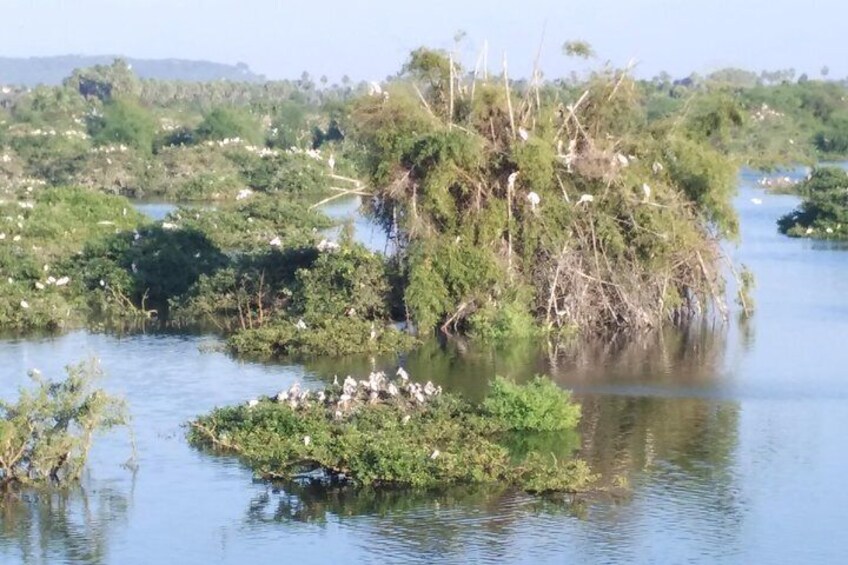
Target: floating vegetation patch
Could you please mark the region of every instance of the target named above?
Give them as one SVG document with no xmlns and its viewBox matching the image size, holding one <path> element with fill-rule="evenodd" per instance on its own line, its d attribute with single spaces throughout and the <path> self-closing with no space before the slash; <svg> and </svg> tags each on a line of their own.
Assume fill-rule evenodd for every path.
<svg viewBox="0 0 848 565">
<path fill-rule="evenodd" d="M 265 479 L 314 480 L 325 483 L 344 483 L 372 487 L 438 487 L 459 484 L 504 483 L 532 492 L 574 492 L 588 489 L 595 479 L 585 463 L 572 457 L 563 457 L 544 449 L 532 449 L 532 442 L 525 442 L 523 451 L 510 450 L 514 432 L 519 431 L 524 435 L 559 433 L 567 443 L 580 415 L 580 407 L 571 401 L 570 395 L 542 376 L 523 386 L 496 379 L 485 402 L 474 405 L 455 395 L 445 393 L 431 383 L 414 383 L 401 368 L 395 377 L 373 372 L 366 380 L 345 379 L 319 391 L 303 390 L 298 384 L 271 397 L 250 400 L 243 405 L 217 409 L 191 423 L 189 439 L 193 445 L 240 457 Z M 551 446 L 550 441 L 542 441 L 538 446 Z"/>
</svg>

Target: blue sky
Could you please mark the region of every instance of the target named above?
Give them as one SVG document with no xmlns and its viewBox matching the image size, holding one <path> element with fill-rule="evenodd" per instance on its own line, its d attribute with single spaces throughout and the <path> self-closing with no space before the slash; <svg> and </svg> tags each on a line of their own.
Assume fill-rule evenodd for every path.
<svg viewBox="0 0 848 565">
<path fill-rule="evenodd" d="M 233 63 L 241 61 L 272 78 L 297 77 L 305 69 L 316 77 L 325 74 L 334 80 L 346 73 L 355 79 L 378 79 L 397 71 L 409 50 L 422 44 L 451 49 L 455 33 L 461 29 L 468 34 L 460 49 L 470 63 L 485 39 L 490 45 L 490 66 L 495 67 L 506 50 L 513 75 L 528 75 L 544 29 L 542 64 L 547 76 L 557 76 L 586 65 L 563 58 L 560 48 L 564 40 L 580 38 L 591 42 L 600 58 L 622 66 L 632 59 L 639 60 L 638 74 L 649 77 L 664 69 L 676 75 L 708 71 L 727 66 L 739 66 L 756 70 L 792 67 L 815 74 L 826 63 L 833 77 L 848 76 L 848 65 L 842 31 L 848 19 L 848 3 L 844 0 L 561 0 L 507 2 L 496 0 L 373 0 L 369 1 L 283 0 L 0 0 L 0 56 L 112 53 L 151 58 L 180 57 Z"/>
</svg>

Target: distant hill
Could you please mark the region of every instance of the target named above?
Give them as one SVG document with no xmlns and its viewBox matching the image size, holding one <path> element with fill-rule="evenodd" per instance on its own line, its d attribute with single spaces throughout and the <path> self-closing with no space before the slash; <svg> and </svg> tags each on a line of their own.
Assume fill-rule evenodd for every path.
<svg viewBox="0 0 848 565">
<path fill-rule="evenodd" d="M 0 84 L 25 86 L 30 87 L 38 85 L 56 85 L 71 74 L 74 69 L 109 64 L 118 56 L 110 55 L 94 56 L 65 55 L 61 56 L 21 58 L 0 57 Z M 134 72 L 141 78 L 149 78 L 198 82 L 218 80 L 253 82 L 265 81 L 265 76 L 253 73 L 247 65 L 243 63 L 232 65 L 211 62 L 174 59 L 166 59 L 156 60 L 121 57 L 131 65 Z"/>
</svg>

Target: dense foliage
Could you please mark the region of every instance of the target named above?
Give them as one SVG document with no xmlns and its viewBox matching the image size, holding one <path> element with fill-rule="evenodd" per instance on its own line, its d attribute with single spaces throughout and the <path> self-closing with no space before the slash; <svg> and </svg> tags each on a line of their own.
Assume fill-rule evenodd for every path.
<svg viewBox="0 0 848 565">
<path fill-rule="evenodd" d="M 808 237 L 818 239 L 848 239 L 848 172 L 840 168 L 824 167 L 813 170 L 808 179 L 798 185 L 797 190 L 803 199 L 801 205 L 795 210 L 782 217 L 778 222 L 781 233 L 795 237 Z"/>
<path fill-rule="evenodd" d="M 400 245 L 398 258 L 405 278 L 404 298 L 414 324 L 425 334 L 437 326 L 443 331 L 490 335 L 526 334 L 528 322 L 571 333 L 657 326 L 665 320 L 682 320 L 713 305 L 721 307 L 722 282 L 718 267 L 718 237 L 734 237 L 738 225 L 730 201 L 735 189 L 735 168 L 722 145 L 742 120 L 733 103 L 703 101 L 681 116 L 649 121 L 644 113 L 639 86 L 623 72 L 604 72 L 591 76 L 587 83 L 567 86 L 534 82 L 520 86 L 502 77 L 499 81 L 469 78 L 447 54 L 421 49 L 412 54 L 403 79 L 383 94 L 359 99 L 352 109 L 353 136 L 365 149 L 365 165 L 375 192 L 371 212 Z"/>
<path fill-rule="evenodd" d="M 298 385 L 271 398 L 255 399 L 242 406 L 220 408 L 194 421 L 188 438 L 194 445 L 240 456 L 262 477 L 293 480 L 307 476 L 329 482 L 351 482 L 359 486 L 444 487 L 452 484 L 507 483 L 532 492 L 570 492 L 588 489 L 594 479 L 584 463 L 569 456 L 560 459 L 543 448 L 511 451 L 508 446 L 509 431 L 521 430 L 528 439 L 541 432 L 556 432 L 564 442 L 579 418 L 579 407 L 571 403 L 569 396 L 547 380 L 538 379 L 528 386 L 509 385 L 499 380 L 486 404 L 475 406 L 454 395 L 444 394 L 430 383 L 422 385 L 409 381 L 401 370 L 397 380 L 378 372 L 359 382 L 349 377 L 342 383 L 317 392 L 302 391 Z"/>
</svg>

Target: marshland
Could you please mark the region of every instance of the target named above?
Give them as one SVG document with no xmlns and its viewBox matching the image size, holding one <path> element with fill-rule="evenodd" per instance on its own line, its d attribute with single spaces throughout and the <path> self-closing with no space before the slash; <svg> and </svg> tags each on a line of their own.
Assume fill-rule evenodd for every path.
<svg viewBox="0 0 848 565">
<path fill-rule="evenodd" d="M 508 61 L 463 60 L 454 50 L 415 48 L 395 75 L 384 81 L 343 81 L 193 82 L 140 78 L 125 60 L 74 70 L 60 85 L 4 88 L 0 106 L 0 355 L 2 385 L 0 553 L 10 562 L 264 561 L 270 554 L 303 561 L 559 561 L 566 554 L 576 561 L 834 561 L 848 549 L 837 533 L 846 504 L 838 473 L 845 462 L 839 432 L 848 422 L 848 392 L 839 370 L 845 363 L 845 261 L 848 113 L 845 83 L 782 71 L 756 74 L 729 68 L 704 77 L 639 79 L 633 69 L 596 63 L 591 45 L 576 40 L 563 45 L 563 56 L 592 62 L 582 76 L 548 79 L 534 63 L 529 77 L 511 76 Z"/>
</svg>

